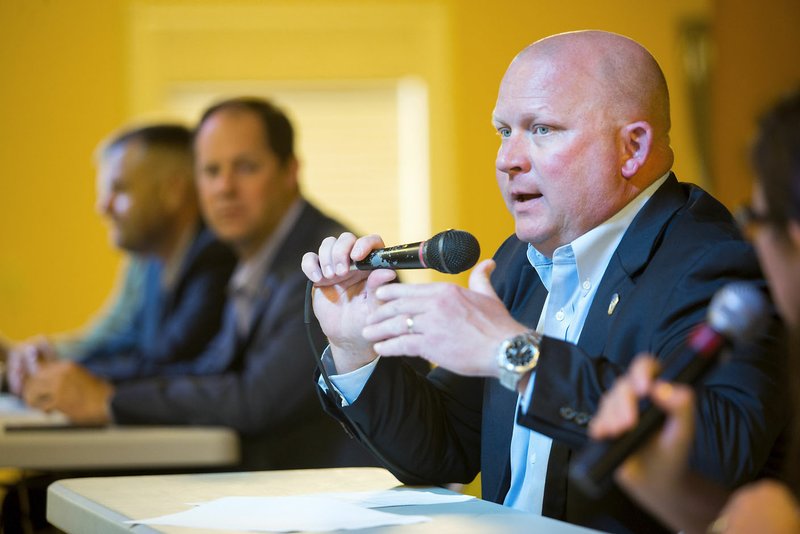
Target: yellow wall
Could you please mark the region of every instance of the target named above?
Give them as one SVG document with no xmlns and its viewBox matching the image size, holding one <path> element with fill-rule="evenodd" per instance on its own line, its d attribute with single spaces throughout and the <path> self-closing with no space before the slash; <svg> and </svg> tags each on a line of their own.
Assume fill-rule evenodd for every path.
<svg viewBox="0 0 800 534">
<path fill-rule="evenodd" d="M 90 155 L 97 141 L 130 118 L 144 96 L 129 93 L 139 80 L 131 80 L 131 14 L 142 7 L 172 5 L 179 9 L 231 5 L 225 1 L 65 0 L 1 0 L 0 7 L 0 156 L 3 170 L 0 193 L 0 331 L 17 340 L 37 333 L 76 328 L 102 303 L 113 284 L 120 257 L 107 246 L 105 226 L 93 212 L 93 170 Z M 578 0 L 566 4 L 528 0 L 489 2 L 481 0 L 372 0 L 369 7 L 401 5 L 424 14 L 432 7 L 445 11 L 442 31 L 448 37 L 450 61 L 446 72 L 430 72 L 405 56 L 414 45 L 401 46 L 386 60 L 426 79 L 431 86 L 433 228 L 450 226 L 468 229 L 477 235 L 487 257 L 513 228 L 495 188 L 493 166 L 497 142 L 489 122 L 499 79 L 514 54 L 526 44 L 550 33 L 591 27 L 620 32 L 639 40 L 652 51 L 666 72 L 673 93 L 674 143 L 678 157 L 676 169 L 685 180 L 698 180 L 699 172 L 686 101 L 678 35 L 679 22 L 690 16 L 708 17 L 709 0 L 682 0 L 645 3 L 631 0 Z M 346 32 L 341 37 L 352 50 L 348 55 L 325 57 L 322 65 L 330 77 L 339 72 L 367 78 L 386 75 L 377 69 L 371 42 L 351 43 Z M 316 17 L 322 24 L 329 20 L 332 7 L 340 20 L 360 20 L 362 2 L 331 0 L 305 0 L 303 17 Z M 224 57 L 208 57 L 209 79 L 219 79 L 226 72 L 256 71 L 260 61 L 244 48 Z M 180 43 L 189 65 L 200 63 L 192 54 L 215 34 L 211 28 L 196 30 L 194 43 Z M 321 71 L 320 56 L 311 53 L 285 66 L 298 74 Z M 242 4 L 291 9 L 299 2 L 269 0 Z M 293 40 L 287 27 L 287 46 L 293 50 L 311 48 L 313 43 Z M 184 65 L 174 63 L 162 75 L 180 76 Z M 381 27 L 376 25 L 373 39 L 381 39 Z"/>
<path fill-rule="evenodd" d="M 119 256 L 108 248 L 105 228 L 94 213 L 94 174 L 91 157 L 96 142 L 124 120 L 123 9 L 115 2 L 79 0 L 3 0 L 0 4 L 0 204 L 0 331 L 15 338 L 77 326 L 102 302 L 113 281 Z"/>
<path fill-rule="evenodd" d="M 753 2 L 749 0 L 715 0 L 716 12 L 714 31 L 715 43 L 714 79 L 712 87 L 712 134 L 714 138 L 712 157 L 716 191 L 720 199 L 731 208 L 749 200 L 752 176 L 748 150 L 758 116 L 779 97 L 790 90 L 800 88 L 800 3 L 796 0 L 771 0 L 767 2 Z"/>
</svg>

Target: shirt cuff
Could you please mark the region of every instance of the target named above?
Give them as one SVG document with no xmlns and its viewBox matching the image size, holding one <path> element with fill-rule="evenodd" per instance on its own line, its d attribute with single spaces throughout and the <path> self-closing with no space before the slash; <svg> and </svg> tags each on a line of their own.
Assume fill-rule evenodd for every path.
<svg viewBox="0 0 800 534">
<path fill-rule="evenodd" d="M 331 355 L 330 346 L 327 346 L 322 355 L 322 363 L 336 392 L 342 398 L 342 406 L 347 406 L 355 402 L 369 379 L 375 368 L 380 357 L 367 364 L 360 368 L 345 374 L 340 375 L 336 374 L 335 364 Z M 318 379 L 318 386 L 327 392 L 327 387 L 321 375 Z"/>
</svg>

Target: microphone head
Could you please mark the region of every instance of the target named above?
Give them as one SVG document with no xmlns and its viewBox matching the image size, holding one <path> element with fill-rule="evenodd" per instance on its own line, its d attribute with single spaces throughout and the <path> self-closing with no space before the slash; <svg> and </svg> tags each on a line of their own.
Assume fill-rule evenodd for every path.
<svg viewBox="0 0 800 534">
<path fill-rule="evenodd" d="M 769 317 L 768 303 L 761 291 L 753 284 L 745 282 L 734 282 L 726 285 L 716 292 L 711 301 L 708 312 L 708 324 L 716 331 L 734 342 L 745 342 L 763 330 Z"/>
<path fill-rule="evenodd" d="M 428 267 L 444 273 L 453 274 L 459 273 L 472 267 L 477 261 L 480 255 L 480 247 L 476 238 L 471 234 L 465 231 L 449 229 L 435 235 L 424 243 L 424 248 L 422 255 L 425 263 Z"/>
</svg>

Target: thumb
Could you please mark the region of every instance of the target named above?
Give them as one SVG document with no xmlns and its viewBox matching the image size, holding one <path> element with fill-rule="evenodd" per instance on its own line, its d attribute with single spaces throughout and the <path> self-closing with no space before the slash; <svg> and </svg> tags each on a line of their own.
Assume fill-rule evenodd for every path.
<svg viewBox="0 0 800 534">
<path fill-rule="evenodd" d="M 491 259 L 487 259 L 478 264 L 472 271 L 469 278 L 469 289 L 478 293 L 496 298 L 496 293 L 490 282 L 490 276 L 497 264 Z"/>
</svg>

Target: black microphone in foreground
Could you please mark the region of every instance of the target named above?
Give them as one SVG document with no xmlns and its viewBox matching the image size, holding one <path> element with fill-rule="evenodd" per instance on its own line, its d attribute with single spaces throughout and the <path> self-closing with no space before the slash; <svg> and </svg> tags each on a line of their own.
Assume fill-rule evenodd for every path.
<svg viewBox="0 0 800 534">
<path fill-rule="evenodd" d="M 747 341 L 764 328 L 768 315 L 768 308 L 765 298 L 755 286 L 742 282 L 727 284 L 716 292 L 709 306 L 707 322 L 695 328 L 681 351 L 664 363 L 662 371 L 658 378 L 666 381 L 688 384 L 696 382 L 713 366 L 720 354 L 732 344 Z M 638 424 L 626 433 L 612 440 L 590 441 L 578 454 L 570 467 L 569 476 L 589 497 L 596 498 L 602 496 L 609 487 L 614 470 L 632 453 L 641 446 L 652 433 L 661 427 L 666 415 L 648 399 L 641 399 L 638 406 L 640 416 Z"/>
<path fill-rule="evenodd" d="M 443 273 L 456 274 L 471 268 L 477 261 L 480 255 L 480 247 L 476 238 L 466 231 L 450 229 L 439 233 L 425 241 L 401 245 L 374 250 L 364 259 L 353 263 L 350 270 L 403 269 L 419 269 L 430 268 Z"/>
</svg>

